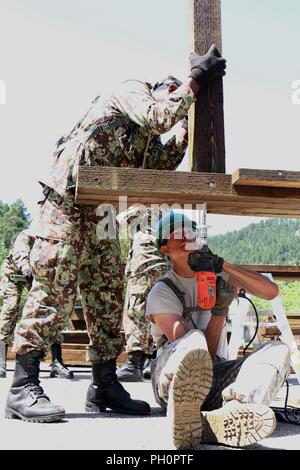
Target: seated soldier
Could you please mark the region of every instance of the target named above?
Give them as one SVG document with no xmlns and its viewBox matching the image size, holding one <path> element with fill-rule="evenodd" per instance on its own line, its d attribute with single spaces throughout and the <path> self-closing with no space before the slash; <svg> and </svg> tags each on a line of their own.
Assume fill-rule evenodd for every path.
<svg viewBox="0 0 300 470">
<path fill-rule="evenodd" d="M 242 288 L 246 291 L 263 299 L 270 300 L 278 296 L 278 286 L 260 274 L 231 264 L 212 253 L 215 271 L 218 275 L 216 301 L 215 307 L 211 311 L 199 309 L 197 300 L 198 288 L 195 274 L 188 262 L 191 251 L 191 243 L 197 240 L 197 225 L 183 214 L 175 213 L 171 211 L 160 220 L 157 231 L 157 246 L 163 254 L 167 255 L 170 261 L 171 268 L 163 279 L 157 282 L 150 292 L 145 313 L 152 323 L 152 334 L 159 348 L 152 374 L 152 382 L 156 401 L 165 409 L 172 423 L 172 437 L 175 448 L 194 447 L 201 442 L 216 442 L 238 447 L 252 444 L 268 436 L 274 431 L 276 424 L 274 413 L 268 406 L 275 397 L 289 372 L 289 350 L 287 345 L 281 342 L 272 342 L 265 344 L 247 357 L 235 360 L 228 360 L 228 351 L 226 325 L 226 317 L 235 293 Z"/>
</svg>

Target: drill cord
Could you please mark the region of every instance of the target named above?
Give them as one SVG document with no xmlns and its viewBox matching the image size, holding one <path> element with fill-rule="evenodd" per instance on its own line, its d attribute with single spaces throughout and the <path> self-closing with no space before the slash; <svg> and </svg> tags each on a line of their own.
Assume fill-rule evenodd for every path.
<svg viewBox="0 0 300 470">
<path fill-rule="evenodd" d="M 243 351 L 243 355 L 245 356 L 247 350 L 250 346 L 254 340 L 258 332 L 259 324 L 259 319 L 258 315 L 257 310 L 254 304 L 250 298 L 246 296 L 245 290 L 244 289 L 240 289 L 238 296 L 238 297 L 246 299 L 252 306 L 254 310 L 256 317 L 256 327 L 255 332 L 252 338 L 248 344 L 246 346 Z"/>
<path fill-rule="evenodd" d="M 276 416 L 280 421 L 284 421 L 294 425 L 300 425 L 300 409 L 296 407 L 288 406 L 289 384 L 288 380 L 286 380 L 286 385 L 287 387 L 284 408 L 276 407 L 271 407 L 273 410 Z M 240 289 L 238 296 L 245 299 L 249 301 L 253 308 L 256 316 L 256 329 L 254 334 L 248 345 L 244 348 L 243 353 L 244 357 L 247 350 L 250 346 L 254 340 L 258 332 L 259 324 L 259 319 L 256 307 L 255 306 L 251 299 L 247 297 L 244 289 Z"/>
</svg>

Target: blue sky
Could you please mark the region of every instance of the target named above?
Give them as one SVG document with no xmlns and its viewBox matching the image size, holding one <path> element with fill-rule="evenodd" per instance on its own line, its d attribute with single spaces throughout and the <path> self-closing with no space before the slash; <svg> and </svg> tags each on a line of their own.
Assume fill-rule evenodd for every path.
<svg viewBox="0 0 300 470">
<path fill-rule="evenodd" d="M 0 199 L 9 202 L 21 197 L 31 213 L 35 213 L 40 188 L 35 181 L 48 171 L 54 142 L 63 133 L 69 130 L 85 110 L 94 96 L 117 85 L 121 81 L 128 78 L 136 78 L 154 81 L 170 72 L 182 78 L 186 77 L 188 68 L 188 37 L 187 0 L 109 0 L 87 0 L 83 1 L 59 0 L 0 0 L 0 39 L 2 47 L 0 62 L 0 79 L 6 83 L 6 105 L 0 105 Z M 293 105 L 291 99 L 293 82 L 300 79 L 300 63 L 298 50 L 300 42 L 300 2 L 296 0 L 223 0 L 223 52 L 228 61 L 228 72 L 224 82 L 225 94 L 225 122 L 227 161 L 227 172 L 232 172 L 239 167 L 298 170 L 300 105 Z M 253 219 L 224 216 L 210 216 L 208 222 L 215 227 L 211 233 L 224 232 L 249 223 Z M 14 174 L 14 181 L 9 180 Z"/>
</svg>

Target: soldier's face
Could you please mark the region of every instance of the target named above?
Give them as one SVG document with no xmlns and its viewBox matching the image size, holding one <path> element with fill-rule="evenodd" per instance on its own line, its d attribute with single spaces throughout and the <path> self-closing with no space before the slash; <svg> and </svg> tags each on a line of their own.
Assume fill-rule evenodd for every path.
<svg viewBox="0 0 300 470">
<path fill-rule="evenodd" d="M 160 250 L 171 259 L 171 261 L 183 263 L 187 263 L 189 253 L 194 250 L 187 249 L 187 245 L 192 242 L 196 240 L 197 236 L 195 232 L 190 230 L 185 230 L 181 231 L 181 237 L 178 231 L 171 233 L 170 237 L 167 241 L 166 245 L 163 245 Z"/>
</svg>

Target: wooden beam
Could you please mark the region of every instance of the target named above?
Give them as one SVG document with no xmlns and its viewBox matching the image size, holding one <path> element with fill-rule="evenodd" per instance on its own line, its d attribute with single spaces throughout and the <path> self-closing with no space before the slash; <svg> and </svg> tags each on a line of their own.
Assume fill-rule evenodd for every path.
<svg viewBox="0 0 300 470">
<path fill-rule="evenodd" d="M 189 146 L 190 168 L 192 171 L 225 173 L 225 148 L 224 125 L 223 98 L 223 80 L 220 78 L 201 89 L 198 95 L 196 103 L 191 108 L 189 114 Z M 221 55 L 222 53 L 221 10 L 221 0 L 189 0 L 190 46 L 191 51 L 203 56 L 208 50 L 212 44 L 216 45 Z"/>
<path fill-rule="evenodd" d="M 242 265 L 242 267 L 248 268 L 260 273 L 271 273 L 274 279 L 279 280 L 300 280 L 300 266 L 292 266 L 272 265 Z"/>
<path fill-rule="evenodd" d="M 218 214 L 270 217 L 279 217 L 300 218 L 300 194 L 299 189 L 257 186 L 253 187 L 241 186 L 233 186 L 231 175 L 212 173 L 196 173 L 105 167 L 79 167 L 76 192 L 76 203 L 96 205 L 106 202 L 118 205 L 119 196 L 127 196 L 129 205 L 136 203 L 142 203 L 146 205 L 157 204 L 179 204 L 182 206 L 190 204 L 192 208 L 199 204 L 207 203 L 208 212 Z"/>
<path fill-rule="evenodd" d="M 238 169 L 233 173 L 232 178 L 232 183 L 236 186 L 268 186 L 273 187 L 300 188 L 300 171 L 269 170 Z"/>
</svg>

